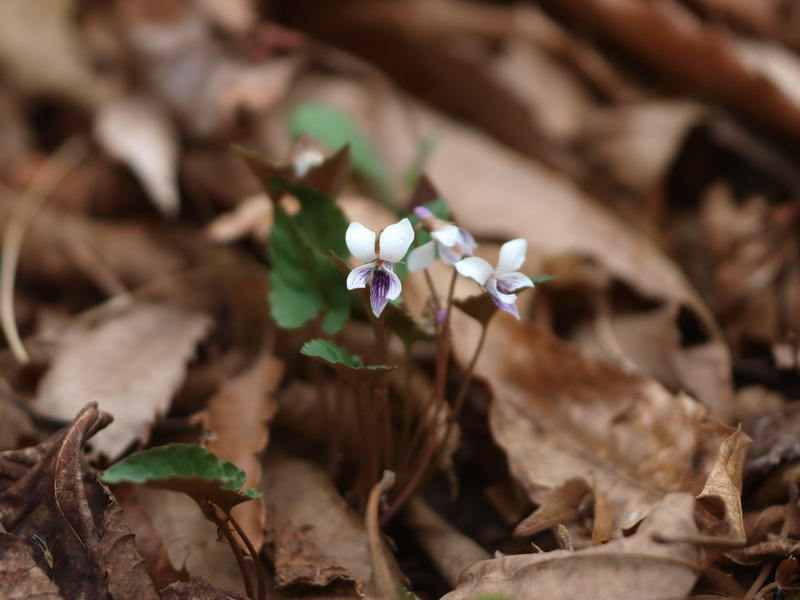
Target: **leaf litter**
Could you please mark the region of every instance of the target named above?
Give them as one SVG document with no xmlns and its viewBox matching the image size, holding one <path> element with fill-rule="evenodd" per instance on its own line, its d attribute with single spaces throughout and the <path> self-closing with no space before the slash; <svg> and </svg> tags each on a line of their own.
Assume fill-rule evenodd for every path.
<svg viewBox="0 0 800 600">
<path fill-rule="evenodd" d="M 10 346 L 0 354 L 0 596 L 11 598 L 385 598 L 726 597 L 775 598 L 796 593 L 799 530 L 796 402 L 800 388 L 797 174 L 799 47 L 789 3 L 719 0 L 542 2 L 535 6 L 490 2 L 400 0 L 380 5 L 360 0 L 256 3 L 191 0 L 104 3 L 37 0 L 0 8 L 0 121 L 8 133 L 0 147 L 0 223 L 4 240 L 3 326 Z M 519 295 L 520 322 L 502 313 L 466 278 L 450 283 L 452 270 L 439 260 L 422 276 L 397 263 L 403 294 L 379 322 L 344 285 L 351 263 L 343 231 L 352 220 L 377 233 L 431 200 L 446 204 L 450 220 L 477 238 L 473 256 L 495 264 L 505 240 L 528 240 L 521 276 L 534 278 L 537 287 Z M 170 485 L 193 495 L 97 482 L 140 450 L 169 453 L 188 444 L 234 464 L 238 477 L 223 484 L 260 490 L 263 500 L 217 490 L 221 480 L 172 477 Z M 65 157 L 70 167 L 54 186 L 36 184 Z"/>
</svg>

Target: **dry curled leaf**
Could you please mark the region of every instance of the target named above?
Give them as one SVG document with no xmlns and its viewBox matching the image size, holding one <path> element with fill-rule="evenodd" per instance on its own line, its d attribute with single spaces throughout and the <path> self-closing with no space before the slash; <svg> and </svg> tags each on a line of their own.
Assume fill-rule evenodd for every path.
<svg viewBox="0 0 800 600">
<path fill-rule="evenodd" d="M 743 472 L 747 451 L 752 441 L 749 436 L 739 429 L 723 441 L 720 447 L 716 462 L 701 493 L 697 497 L 698 502 L 702 505 L 716 518 L 725 522 L 727 526 L 725 533 L 735 539 L 740 539 L 744 544 L 745 538 L 745 533 L 741 502 Z"/>
<path fill-rule="evenodd" d="M 76 418 L 74 422 L 38 446 L 0 453 L 0 528 L 24 541 L 34 550 L 37 564 L 55 583 L 66 600 L 81 598 L 109 598 L 111 593 L 116 600 L 156 600 L 158 595 L 152 582 L 143 567 L 143 561 L 115 502 L 108 502 L 100 486 L 81 470 L 82 447 L 90 437 L 111 422 L 111 416 L 98 410 L 96 405 L 88 405 Z M 92 497 L 101 499 L 100 515 Z M 35 579 L 38 571 L 30 570 L 29 575 Z M 102 512 L 107 506 L 109 510 L 104 521 Z"/>
</svg>

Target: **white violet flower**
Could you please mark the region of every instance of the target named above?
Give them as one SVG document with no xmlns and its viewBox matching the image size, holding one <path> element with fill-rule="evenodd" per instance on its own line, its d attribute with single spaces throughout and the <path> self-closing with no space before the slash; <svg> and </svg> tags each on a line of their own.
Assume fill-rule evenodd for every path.
<svg viewBox="0 0 800 600">
<path fill-rule="evenodd" d="M 473 237 L 465 230 L 450 222 L 439 219 L 427 208 L 419 206 L 412 211 L 421 219 L 422 226 L 431 233 L 433 240 L 414 249 L 409 254 L 408 265 L 409 271 L 418 271 L 426 268 L 433 262 L 437 249 L 439 255 L 446 264 L 453 265 L 463 258 L 472 256 L 474 250 L 477 245 Z"/>
<path fill-rule="evenodd" d="M 351 223 L 346 232 L 346 243 L 351 253 L 360 260 L 367 263 L 352 270 L 347 279 L 347 288 L 351 290 L 365 287 L 370 283 L 370 301 L 374 316 L 379 317 L 388 302 L 399 297 L 403 286 L 394 271 L 394 265 L 402 259 L 408 250 L 414 238 L 414 230 L 409 220 L 405 218 L 400 221 L 383 229 L 378 237 L 375 232 L 356 222 Z"/>
<path fill-rule="evenodd" d="M 534 287 L 532 280 L 527 276 L 517 271 L 524 261 L 527 248 L 526 240 L 519 238 L 505 243 L 500 250 L 497 267 L 493 269 L 490 263 L 479 257 L 468 257 L 456 263 L 455 268 L 460 274 L 473 279 L 487 291 L 497 307 L 519 318 L 519 314 L 516 304 L 516 292 L 524 288 Z"/>
</svg>

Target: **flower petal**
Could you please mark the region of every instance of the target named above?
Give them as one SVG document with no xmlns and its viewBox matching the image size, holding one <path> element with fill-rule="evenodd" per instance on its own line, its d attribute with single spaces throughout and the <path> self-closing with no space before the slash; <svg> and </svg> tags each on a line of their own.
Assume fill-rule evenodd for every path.
<svg viewBox="0 0 800 600">
<path fill-rule="evenodd" d="M 427 208 L 423 206 L 417 206 L 412 211 L 415 215 L 421 219 L 426 219 L 434 216 L 434 214 Z"/>
<path fill-rule="evenodd" d="M 440 227 L 435 231 L 431 232 L 431 236 L 437 241 L 445 246 L 451 247 L 458 241 L 459 235 L 459 228 L 451 224 Z"/>
<path fill-rule="evenodd" d="M 433 261 L 435 257 L 435 243 L 431 241 L 423 245 L 413 249 L 410 253 L 407 260 L 407 268 L 412 272 L 421 270 L 427 268 Z"/>
<path fill-rule="evenodd" d="M 509 313 L 519 319 L 520 317 L 518 309 L 516 305 L 516 296 L 512 294 L 506 294 L 498 291 L 496 284 L 496 280 L 491 279 L 489 283 L 485 288 L 492 300 L 499 309 Z"/>
<path fill-rule="evenodd" d="M 380 268 L 376 270 L 370 285 L 370 303 L 375 316 L 379 317 L 387 304 L 389 300 L 395 299 L 399 296 L 402 289 L 402 285 L 398 277 L 392 270 Z"/>
<path fill-rule="evenodd" d="M 500 250 L 499 258 L 497 266 L 495 270 L 496 274 L 504 274 L 513 272 L 518 270 L 524 261 L 527 249 L 527 244 L 526 239 L 518 238 L 503 244 Z"/>
<path fill-rule="evenodd" d="M 481 258 L 477 257 L 468 257 L 454 264 L 456 269 L 461 275 L 472 278 L 481 285 L 484 285 L 489 277 L 492 273 L 492 267 L 488 262 Z"/>
<path fill-rule="evenodd" d="M 440 245 L 438 246 L 440 258 L 448 265 L 453 265 L 465 257 L 458 249 L 450 248 L 444 245 Z"/>
<path fill-rule="evenodd" d="M 515 292 L 524 288 L 534 287 L 534 284 L 530 278 L 522 273 L 518 272 L 512 272 L 499 275 L 496 276 L 497 280 L 498 289 L 507 293 Z"/>
<path fill-rule="evenodd" d="M 369 277 L 376 265 L 374 261 L 351 270 L 347 278 L 347 289 L 350 290 L 362 288 L 366 286 Z"/>
<path fill-rule="evenodd" d="M 397 223 L 387 227 L 381 232 L 379 246 L 379 258 L 383 260 L 395 263 L 400 261 L 404 257 L 414 238 L 414 230 L 408 218 L 405 218 Z"/>
<path fill-rule="evenodd" d="M 346 232 L 346 243 L 349 250 L 355 257 L 364 262 L 371 262 L 377 258 L 375 250 L 376 233 L 357 222 L 352 222 L 349 226 Z"/>
<path fill-rule="evenodd" d="M 474 249 L 478 246 L 473 236 L 469 232 L 462 228 L 459 228 L 459 234 L 458 243 L 463 253 L 470 256 L 472 256 Z"/>
</svg>

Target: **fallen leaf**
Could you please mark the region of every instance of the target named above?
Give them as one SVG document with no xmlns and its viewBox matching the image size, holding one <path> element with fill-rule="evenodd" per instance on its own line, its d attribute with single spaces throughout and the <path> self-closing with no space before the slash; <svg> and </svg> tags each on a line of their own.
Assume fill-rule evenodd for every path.
<svg viewBox="0 0 800 600">
<path fill-rule="evenodd" d="M 592 493 L 592 489 L 584 479 L 576 477 L 567 480 L 552 491 L 541 505 L 528 517 L 518 524 L 514 531 L 514 536 L 530 536 L 549 528 L 575 520 L 579 515 L 580 504 Z"/>
<path fill-rule="evenodd" d="M 697 497 L 698 502 L 706 508 L 713 516 L 727 524 L 727 531 L 721 532 L 735 539 L 741 539 L 744 544 L 746 534 L 744 526 L 741 502 L 743 472 L 747 451 L 752 441 L 750 437 L 739 429 L 722 442 L 716 462 L 701 493 Z"/>
<path fill-rule="evenodd" d="M 353 596 L 358 596 L 358 588 L 352 574 L 328 555 L 320 550 L 304 533 L 275 511 L 270 511 L 266 523 L 266 546 L 275 570 L 275 587 L 279 589 L 290 588 L 323 588 L 338 583 L 350 588 Z"/>
<path fill-rule="evenodd" d="M 266 502 L 275 506 L 276 510 L 298 528 L 323 552 L 330 556 L 355 577 L 357 584 L 367 598 L 382 598 L 373 583 L 373 569 L 364 521 L 349 507 L 325 472 L 313 463 L 296 458 L 282 457 L 268 461 L 260 490 L 264 492 Z M 394 573 L 400 572 L 390 559 Z"/>
<path fill-rule="evenodd" d="M 105 496 L 97 483 L 88 478 L 81 468 L 82 447 L 91 436 L 111 422 L 112 416 L 98 410 L 96 405 L 89 405 L 80 412 L 74 422 L 38 446 L 0 453 L 0 528 L 38 550 L 37 564 L 55 583 L 66 600 L 81 598 L 107 598 L 109 593 L 122 600 L 159 598 L 155 588 L 143 568 L 141 558 L 126 525 L 120 520 L 113 499 L 110 505 L 112 513 L 104 528 L 100 529 L 95 523 L 104 522 L 102 514 L 94 514 L 87 499 L 94 494 L 105 501 Z M 28 570 L 31 584 L 37 580 L 37 571 Z"/>
<path fill-rule="evenodd" d="M 163 600 L 247 600 L 244 596 L 227 592 L 211 584 L 201 577 L 192 577 L 189 582 L 178 582 L 171 584 L 161 591 Z"/>
<path fill-rule="evenodd" d="M 262 468 L 259 457 L 267 445 L 269 432 L 268 426 L 279 406 L 272 396 L 284 374 L 284 366 L 282 360 L 270 355 L 262 355 L 241 373 L 224 383 L 220 390 L 210 399 L 206 410 L 201 417 L 205 428 L 212 432 L 205 445 L 207 449 L 216 454 L 219 459 L 233 463 L 247 474 L 243 488 L 257 488 L 262 475 Z M 232 513 L 257 551 L 262 547 L 265 521 L 265 507 L 261 498 L 233 507 Z"/>
<path fill-rule="evenodd" d="M 205 518 L 194 500 L 183 494 L 168 491 L 137 487 L 136 498 L 155 528 L 167 549 L 170 560 L 174 568 L 181 569 L 196 577 L 201 576 L 213 585 L 236 594 L 246 595 L 242 577 L 231 549 L 226 543 L 219 541 L 216 526 Z"/>
<path fill-rule="evenodd" d="M 459 600 L 491 595 L 518 598 L 592 597 L 601 600 L 621 598 L 658 599 L 670 597 L 683 598 L 691 591 L 702 567 L 699 547 L 690 543 L 661 543 L 654 540 L 654 536 L 663 534 L 686 537 L 698 534 L 693 517 L 694 499 L 688 494 L 669 494 L 647 517 L 633 536 L 612 541 L 605 545 L 577 551 L 559 550 L 543 553 L 507 556 L 479 563 L 463 573 L 456 590 L 444 596 L 442 600 Z"/>
<path fill-rule="evenodd" d="M 159 596 L 140 553 L 135 537 L 128 525 L 121 508 L 107 489 L 106 490 L 111 499 L 103 517 L 103 527 L 100 542 L 100 554 L 99 565 L 108 578 L 109 594 L 116 600 L 158 600 Z"/>
<path fill-rule="evenodd" d="M 137 501 L 134 486 L 122 484 L 114 487 L 114 496 L 124 513 L 125 520 L 132 533 L 135 535 L 136 543 L 146 563 L 149 574 L 157 588 L 161 589 L 177 581 L 185 581 L 189 579 L 188 573 L 184 570 L 175 569 L 170 562 L 166 549 L 154 527 L 150 519 Z"/>
<path fill-rule="evenodd" d="M 178 133 L 170 117 L 158 103 L 142 95 L 133 95 L 120 98 L 102 106 L 95 116 L 94 133 L 101 146 L 112 156 L 127 164 L 138 177 L 155 205 L 164 215 L 174 217 L 179 212 L 179 194 L 176 175 L 179 147 Z"/>
<path fill-rule="evenodd" d="M 33 557 L 31 548 L 22 537 L 0 531 L 0 587 L 0 595 L 8 600 L 26 600 L 33 598 L 44 600 L 64 600 L 57 586 L 37 564 Z"/>
<path fill-rule="evenodd" d="M 76 410 L 76 404 L 94 400 L 115 416 L 115 423 L 93 440 L 91 455 L 112 460 L 118 458 L 136 442 L 143 443 L 148 439 L 153 422 L 166 413 L 173 395 L 183 380 L 187 363 L 193 354 L 196 345 L 212 325 L 208 317 L 166 305 L 136 304 L 131 310 L 88 329 L 79 327 L 64 333 L 52 365 L 39 384 L 37 397 L 31 406 L 37 413 L 51 418 L 65 420 Z"/>
<path fill-rule="evenodd" d="M 489 381 L 494 394 L 490 415 L 493 436 L 507 453 L 511 470 L 527 490 L 532 500 L 542 503 L 545 490 L 555 490 L 570 478 L 582 477 L 608 498 L 614 509 L 616 527 L 628 528 L 640 519 L 668 492 L 696 491 L 711 470 L 718 437 L 703 426 L 705 409 L 686 395 L 672 395 L 657 383 L 642 375 L 625 373 L 604 360 L 587 358 L 575 347 L 554 337 L 548 330 L 535 324 L 516 321 L 503 315 L 495 318 L 489 329 L 484 352 L 475 372 Z"/>
</svg>

